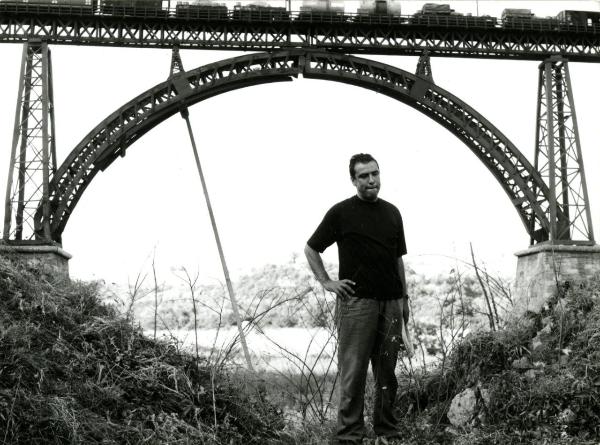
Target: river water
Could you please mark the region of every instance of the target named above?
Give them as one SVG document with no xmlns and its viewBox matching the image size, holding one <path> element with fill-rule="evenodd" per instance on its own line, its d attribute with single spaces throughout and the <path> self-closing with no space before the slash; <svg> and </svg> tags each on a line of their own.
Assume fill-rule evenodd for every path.
<svg viewBox="0 0 600 445">
<path fill-rule="evenodd" d="M 292 327 L 288 328 L 270 327 L 259 330 L 244 325 L 247 344 L 254 368 L 265 370 L 292 371 L 299 371 L 301 367 L 309 367 L 319 373 L 336 371 L 336 340 L 329 330 L 322 328 L 302 328 Z M 244 366 L 245 362 L 241 350 L 237 326 L 218 329 L 199 329 L 197 333 L 198 348 L 201 355 L 213 354 L 213 358 L 219 355 L 227 354 L 230 361 Z M 171 331 L 157 331 L 157 337 L 175 338 L 184 349 L 195 351 L 196 337 L 194 330 L 173 330 Z M 152 336 L 153 332 L 147 330 L 146 335 Z"/>
</svg>

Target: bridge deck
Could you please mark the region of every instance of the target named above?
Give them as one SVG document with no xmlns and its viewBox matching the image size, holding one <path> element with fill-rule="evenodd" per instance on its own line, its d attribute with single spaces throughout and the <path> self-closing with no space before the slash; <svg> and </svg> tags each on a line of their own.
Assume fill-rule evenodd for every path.
<svg viewBox="0 0 600 445">
<path fill-rule="evenodd" d="M 417 55 L 426 50 L 437 56 L 542 60 L 551 55 L 561 55 L 572 61 L 600 62 L 600 30 L 595 27 L 555 26 L 550 22 L 533 22 L 509 29 L 505 27 L 484 25 L 479 21 L 465 22 L 461 25 L 426 21 L 395 23 L 385 18 L 371 18 L 367 20 L 318 21 L 311 17 L 299 21 L 297 13 L 275 20 L 234 20 L 230 14 L 220 19 L 183 18 L 154 13 L 143 16 L 107 16 L 87 14 L 77 10 L 62 10 L 59 15 L 40 10 L 35 13 L 11 10 L 5 6 L 0 12 L 0 42 L 24 42 L 30 39 L 41 39 L 53 44 L 170 48 L 176 44 L 185 49 L 202 49 L 259 51 L 294 48 L 327 50 L 355 54 Z"/>
</svg>

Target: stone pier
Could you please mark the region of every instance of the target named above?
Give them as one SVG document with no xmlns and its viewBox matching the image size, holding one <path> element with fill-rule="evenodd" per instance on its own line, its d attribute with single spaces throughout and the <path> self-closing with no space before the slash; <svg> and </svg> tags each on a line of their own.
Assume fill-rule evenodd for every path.
<svg viewBox="0 0 600 445">
<path fill-rule="evenodd" d="M 34 267 L 43 269 L 54 277 L 68 279 L 69 277 L 68 261 L 72 256 L 62 249 L 61 245 L 57 243 L 49 244 L 24 243 L 10 242 L 11 243 L 0 242 L 0 255 L 20 260 L 25 262 Z"/>
<path fill-rule="evenodd" d="M 522 314 L 526 311 L 539 312 L 550 297 L 556 294 L 559 287 L 564 286 L 567 281 L 571 287 L 585 284 L 595 278 L 600 277 L 600 246 L 596 245 L 590 246 L 574 245 L 539 244 L 522 251 L 517 252 L 517 270 L 515 282 L 515 305 L 518 313 Z"/>
</svg>

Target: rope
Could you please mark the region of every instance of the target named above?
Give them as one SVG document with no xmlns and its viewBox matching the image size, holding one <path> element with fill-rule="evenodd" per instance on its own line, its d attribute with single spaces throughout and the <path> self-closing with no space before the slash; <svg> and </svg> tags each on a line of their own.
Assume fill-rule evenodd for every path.
<svg viewBox="0 0 600 445">
<path fill-rule="evenodd" d="M 240 340 L 246 361 L 248 369 L 253 372 L 254 371 L 242 326 L 241 319 L 236 298 L 230 278 L 215 219 L 210 200 L 196 145 L 194 136 L 189 118 L 189 112 L 187 108 L 183 108 L 179 111 L 186 122 L 197 167 L 203 190 L 206 203 L 210 217 L 214 235 L 218 250 L 225 278 L 226 284 L 232 305 L 233 312 L 236 319 Z"/>
</svg>

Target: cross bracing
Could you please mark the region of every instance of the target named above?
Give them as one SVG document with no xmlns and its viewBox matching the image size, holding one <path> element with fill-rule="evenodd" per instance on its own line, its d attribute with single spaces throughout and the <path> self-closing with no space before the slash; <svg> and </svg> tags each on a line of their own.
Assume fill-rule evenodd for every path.
<svg viewBox="0 0 600 445">
<path fill-rule="evenodd" d="M 8 184 L 6 192 L 4 232 L 2 237 L 6 240 L 31 240 L 41 236 L 50 240 L 49 224 L 39 226 L 37 232 L 33 220 L 38 211 L 48 219 L 50 213 L 48 205 L 50 175 L 56 171 L 56 151 L 55 146 L 51 60 L 48 45 L 41 42 L 33 42 L 24 46 L 15 122 Z"/>
<path fill-rule="evenodd" d="M 25 42 L 33 38 L 56 44 L 97 45 L 109 46 L 170 48 L 177 45 L 182 49 L 246 50 L 250 51 L 300 48 L 325 50 L 356 54 L 421 55 L 425 50 L 436 56 L 543 60 L 552 55 L 562 55 L 571 61 L 600 62 L 600 28 L 543 26 L 536 22 L 526 27 L 506 29 L 499 27 L 457 26 L 380 22 L 356 23 L 352 22 L 332 23 L 313 21 L 300 22 L 292 20 L 260 21 L 210 20 L 185 20 L 160 16 L 131 17 L 99 16 L 71 13 L 56 14 L 15 12 L 0 12 L 0 42 Z"/>
<path fill-rule="evenodd" d="M 585 173 L 578 134 L 577 121 L 570 83 L 570 78 L 567 61 L 561 58 L 552 58 L 539 65 L 539 76 L 535 163 L 535 168 L 540 174 L 545 183 L 549 185 L 549 199 L 538 198 L 550 222 L 550 232 L 545 234 L 550 241 L 573 242 L 580 240 L 593 243 L 594 239 L 588 201 Z M 533 241 L 539 241 L 540 228 L 533 228 Z"/>
</svg>

